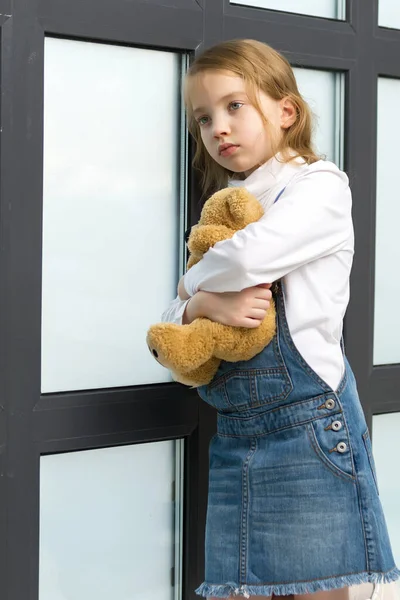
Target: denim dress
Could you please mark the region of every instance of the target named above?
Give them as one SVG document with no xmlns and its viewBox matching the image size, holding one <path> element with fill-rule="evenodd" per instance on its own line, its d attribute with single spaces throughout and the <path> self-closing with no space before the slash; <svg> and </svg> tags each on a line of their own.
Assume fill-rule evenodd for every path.
<svg viewBox="0 0 400 600">
<path fill-rule="evenodd" d="M 400 576 L 395 566 L 378 490 L 369 434 L 352 371 L 345 357 L 345 372 L 337 390 L 330 388 L 305 361 L 294 344 L 287 324 L 283 286 L 279 283 L 274 293 L 277 315 L 277 334 L 267 347 L 250 361 L 235 363 L 222 362 L 216 376 L 209 385 L 198 388 L 201 398 L 218 410 L 218 429 L 210 444 L 209 492 L 206 531 L 205 582 L 196 590 L 199 595 L 225 598 L 235 596 L 304 594 L 367 582 L 391 582 Z"/>
</svg>

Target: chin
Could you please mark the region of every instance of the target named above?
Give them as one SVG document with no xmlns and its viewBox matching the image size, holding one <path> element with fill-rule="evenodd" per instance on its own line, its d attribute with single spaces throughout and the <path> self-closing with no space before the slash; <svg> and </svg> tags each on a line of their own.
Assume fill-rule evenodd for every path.
<svg viewBox="0 0 400 600">
<path fill-rule="evenodd" d="M 246 173 L 250 171 L 254 171 L 260 165 L 245 164 L 238 162 L 234 164 L 233 165 L 233 160 L 232 163 L 228 165 L 222 165 L 226 168 L 238 174 L 243 174 L 241 175 L 247 176 Z"/>
<path fill-rule="evenodd" d="M 254 165 L 247 165 L 243 167 L 236 170 L 235 172 L 242 174 L 245 178 L 246 178 L 254 172 L 260 165 L 258 164 Z"/>
</svg>

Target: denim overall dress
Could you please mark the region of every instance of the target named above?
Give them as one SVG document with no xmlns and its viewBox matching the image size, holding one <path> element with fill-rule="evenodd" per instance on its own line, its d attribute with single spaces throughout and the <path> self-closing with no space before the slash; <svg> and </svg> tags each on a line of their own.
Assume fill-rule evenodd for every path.
<svg viewBox="0 0 400 600">
<path fill-rule="evenodd" d="M 236 363 L 223 362 L 210 385 L 198 388 L 199 396 L 218 410 L 218 429 L 210 444 L 209 490 L 206 531 L 205 581 L 196 591 L 200 596 L 211 597 L 287 595 L 309 593 L 367 582 L 391 582 L 400 576 L 395 566 L 378 491 L 369 435 L 352 371 L 345 357 L 345 372 L 337 390 L 330 388 L 305 361 L 294 344 L 287 324 L 283 285 L 278 283 L 274 294 L 277 316 L 277 335 L 262 352 L 249 361 Z"/>
</svg>

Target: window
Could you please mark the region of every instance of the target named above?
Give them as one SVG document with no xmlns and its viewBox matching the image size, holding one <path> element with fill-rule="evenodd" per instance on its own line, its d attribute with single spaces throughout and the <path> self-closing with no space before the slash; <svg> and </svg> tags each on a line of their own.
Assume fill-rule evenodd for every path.
<svg viewBox="0 0 400 600">
<path fill-rule="evenodd" d="M 39 600 L 111 600 L 125 600 L 129 598 L 145 598 L 149 600 L 180 600 L 180 588 L 182 497 L 181 487 L 183 444 L 180 440 L 159 442 L 44 456 L 40 460 L 40 549 Z"/>
<path fill-rule="evenodd" d="M 305 0 L 301 2 L 298 0 L 273 0 L 230 0 L 232 4 L 239 4 L 245 6 L 249 6 L 257 8 L 266 9 L 309 15 L 334 19 L 345 19 L 345 2 L 342 0 Z"/>
<path fill-rule="evenodd" d="M 42 392 L 49 392 L 112 387 L 169 381 L 169 374 L 151 357 L 145 342 L 148 324 L 159 321 L 162 312 L 175 295 L 178 276 L 178 230 L 180 226 L 180 120 L 179 105 L 181 56 L 175 53 L 48 38 L 45 47 L 43 260 L 42 323 Z"/>
<path fill-rule="evenodd" d="M 398 0 L 379 0 L 378 7 L 378 22 L 379 26 L 391 28 L 400 29 L 400 5 Z"/>
<path fill-rule="evenodd" d="M 310 106 L 313 115 L 314 125 L 314 144 L 318 153 L 324 155 L 341 167 L 343 160 L 344 83 L 344 78 L 341 73 L 311 69 L 295 68 L 294 70 L 300 93 Z"/>
<path fill-rule="evenodd" d="M 398 233 L 398 225 L 400 218 L 400 206 L 398 200 L 399 194 L 397 173 L 398 169 L 398 161 L 392 145 L 400 134 L 400 122 L 393 118 L 393 106 L 397 106 L 400 101 L 400 79 L 378 78 L 377 143 L 377 189 L 376 214 L 375 292 L 374 351 L 374 364 L 378 365 L 383 364 L 400 363 L 400 316 L 397 298 L 400 290 L 398 280 L 393 274 L 393 266 L 400 263 L 400 245 Z"/>
<path fill-rule="evenodd" d="M 397 476 L 398 470 L 398 461 L 400 454 L 400 439 L 398 433 L 400 425 L 400 413 L 375 415 L 373 418 L 373 448 L 377 474 L 380 495 L 384 510 L 396 564 L 400 563 L 400 515 L 398 510 L 400 498 L 400 482 Z"/>
</svg>

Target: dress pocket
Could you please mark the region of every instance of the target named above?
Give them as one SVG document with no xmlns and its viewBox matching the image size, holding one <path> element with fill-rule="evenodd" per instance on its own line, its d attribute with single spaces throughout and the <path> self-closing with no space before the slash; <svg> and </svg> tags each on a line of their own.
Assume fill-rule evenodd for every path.
<svg viewBox="0 0 400 600">
<path fill-rule="evenodd" d="M 285 400 L 293 389 L 292 381 L 282 355 L 276 335 L 264 350 L 252 359 L 235 363 L 231 363 L 223 361 L 214 379 L 201 394 L 202 398 L 222 412 L 237 412 L 244 411 Z"/>
<path fill-rule="evenodd" d="M 315 420 L 306 425 L 311 445 L 315 453 L 324 465 L 336 475 L 348 481 L 355 482 L 355 474 L 352 455 L 346 425 L 344 421 L 343 414 L 339 413 L 328 417 Z"/>
<path fill-rule="evenodd" d="M 366 451 L 368 457 L 368 461 L 372 474 L 374 481 L 378 493 L 379 495 L 379 491 L 377 479 L 376 468 L 372 450 L 372 446 L 368 428 L 363 435 L 363 440 Z"/>
<path fill-rule="evenodd" d="M 223 409 L 232 412 L 245 410 L 284 400 L 288 396 L 292 389 L 292 384 L 286 369 L 277 367 L 269 369 L 245 369 L 241 370 L 235 369 L 225 374 L 222 378 L 209 388 L 209 399 L 224 398 L 224 402 Z"/>
</svg>

